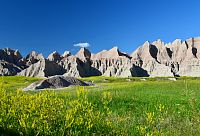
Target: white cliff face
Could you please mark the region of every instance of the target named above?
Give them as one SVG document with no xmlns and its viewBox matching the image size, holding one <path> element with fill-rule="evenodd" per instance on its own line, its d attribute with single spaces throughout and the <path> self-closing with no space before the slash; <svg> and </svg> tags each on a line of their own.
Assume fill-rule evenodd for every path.
<svg viewBox="0 0 200 136">
<path fill-rule="evenodd" d="M 90 68 L 91 68 L 89 62 L 85 60 L 85 62 L 84 62 L 78 58 L 74 56 L 69 56 L 69 57 L 62 59 L 60 63 L 58 64 L 61 66 L 66 70 L 65 74 L 66 76 L 77 77 L 84 77 L 89 76 Z"/>
<path fill-rule="evenodd" d="M 66 70 L 64 69 L 56 63 L 53 62 L 46 59 L 41 59 L 43 60 L 39 60 L 38 62 L 31 65 L 27 68 L 18 73 L 19 76 L 35 77 L 47 77 L 55 75 L 60 75 L 64 74 Z"/>
<path fill-rule="evenodd" d="M 51 61 L 58 62 L 60 62 L 62 58 L 62 57 L 58 52 L 54 51 L 53 53 L 49 54 L 48 58 L 47 59 Z"/>
<path fill-rule="evenodd" d="M 136 50 L 131 56 L 135 63 L 140 66 L 148 72 L 150 76 L 169 76 L 173 74 L 173 75 L 182 76 L 200 76 L 199 64 L 200 50 L 200 37 L 196 37 L 198 38 L 190 38 L 190 39 L 186 41 L 182 41 L 178 39 L 171 43 L 165 45 L 161 40 L 158 40 L 152 43 L 147 42 Z M 151 50 L 150 46 L 155 44 L 154 48 L 155 48 L 154 54 L 151 54 Z M 138 64 L 140 59 L 141 63 L 139 64 Z M 160 68 L 160 73 L 159 71 Z M 154 71 L 153 73 L 151 72 Z"/>
<path fill-rule="evenodd" d="M 133 64 L 132 64 L 130 59 L 126 58 L 111 59 L 109 58 L 102 58 L 104 59 L 94 60 L 92 62 L 92 67 L 97 69 L 102 75 L 108 76 L 112 76 L 127 77 L 132 76 L 131 68 L 133 67 Z M 125 71 L 127 72 L 124 72 Z"/>
<path fill-rule="evenodd" d="M 84 48 L 81 48 L 75 56 L 81 60 L 84 61 L 89 61 L 91 57 L 91 53 L 88 49 Z"/>
<path fill-rule="evenodd" d="M 9 63 L 5 61 L 1 60 L 0 63 L 0 76 L 4 76 L 15 75 L 22 70 L 21 69 L 21 68 L 15 65 L 16 64 Z"/>
<path fill-rule="evenodd" d="M 33 51 L 29 53 L 23 60 L 24 64 L 25 62 L 26 67 L 28 67 L 33 64 L 39 61 L 40 60 L 44 59 L 44 56 L 41 54 L 36 53 L 38 52 Z"/>
<path fill-rule="evenodd" d="M 3 48 L 5 49 L 0 49 L 0 60 L 6 61 L 6 62 L 14 64 L 18 66 L 20 66 L 18 62 L 19 62 L 20 59 L 22 59 L 22 57 L 19 51 L 17 50 L 13 50 L 9 48 Z"/>
<path fill-rule="evenodd" d="M 167 77 L 174 76 L 172 72 L 171 71 L 171 67 L 167 66 L 170 61 L 170 58 L 167 52 L 167 49 L 164 44 L 161 40 L 158 40 L 152 43 L 146 42 L 140 47 L 133 52 L 131 56 L 132 56 L 132 60 L 134 64 L 140 67 L 147 72 L 148 75 L 154 77 L 158 76 L 162 76 Z"/>
<path fill-rule="evenodd" d="M 134 75 L 133 74 L 132 69 L 133 65 L 130 58 L 132 58 L 131 57 L 124 53 L 120 52 L 118 48 L 116 47 L 115 47 L 111 49 L 107 51 L 107 50 L 102 51 L 96 54 L 93 54 L 91 60 L 92 68 L 94 68 L 99 71 L 100 74 L 106 76 L 126 77 L 130 77 Z"/>
<path fill-rule="evenodd" d="M 71 52 L 69 51 L 65 51 L 62 56 L 64 58 L 71 56 Z"/>
<path fill-rule="evenodd" d="M 0 75 L 16 75 L 16 74 L 24 76 L 41 77 L 46 77 L 56 75 L 63 75 L 75 77 L 100 76 L 98 75 L 111 76 L 121 77 L 140 76 L 162 77 L 183 76 L 200 76 L 200 36 L 195 38 L 191 38 L 185 41 L 181 41 L 180 39 L 177 39 L 171 43 L 166 44 L 159 39 L 151 43 L 147 41 L 142 45 L 135 50 L 130 56 L 127 54 L 122 52 L 116 47 L 109 50 L 104 50 L 100 52 L 95 54 L 91 53 L 87 48 L 81 48 L 74 57 L 69 51 L 65 51 L 63 55 L 61 55 L 57 52 L 52 52 L 46 60 L 42 55 L 37 53 L 33 51 L 24 58 L 23 58 L 18 50 L 13 50 L 8 48 L 4 49 L 0 49 Z"/>
</svg>

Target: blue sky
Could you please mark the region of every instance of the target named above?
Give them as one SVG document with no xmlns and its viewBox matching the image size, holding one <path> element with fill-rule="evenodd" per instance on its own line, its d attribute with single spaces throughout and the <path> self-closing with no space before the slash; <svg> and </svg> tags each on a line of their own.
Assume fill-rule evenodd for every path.
<svg viewBox="0 0 200 136">
<path fill-rule="evenodd" d="M 146 40 L 153 41 L 157 39 L 161 39 L 165 42 L 170 42 L 178 38 L 185 40 L 186 39 L 192 37 L 200 36 L 200 7 L 199 9 L 200 1 L 198 0 L 0 0 L 0 48 L 8 47 L 18 49 L 25 55 L 32 50 L 42 53 L 46 56 L 55 50 L 61 53 L 63 53 L 66 49 L 74 53 L 80 48 L 73 44 L 83 43 L 87 43 L 91 44 L 88 48 L 95 53 L 104 49 L 109 49 L 117 45 L 121 51 L 132 53 L 139 45 L 143 44 Z"/>
</svg>

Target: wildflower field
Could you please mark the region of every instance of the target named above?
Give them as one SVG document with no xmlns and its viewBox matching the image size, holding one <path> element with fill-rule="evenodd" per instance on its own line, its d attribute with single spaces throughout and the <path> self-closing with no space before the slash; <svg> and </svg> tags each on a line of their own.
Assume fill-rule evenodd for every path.
<svg viewBox="0 0 200 136">
<path fill-rule="evenodd" d="M 81 80 L 89 81 L 93 81 L 95 85 L 87 87 L 73 87 L 57 90 L 46 90 L 34 92 L 35 91 L 23 92 L 21 89 L 31 83 L 40 79 L 36 78 L 18 77 L 11 77 L 0 77 L 0 135 L 4 136 L 11 135 L 53 135 L 57 136 L 70 135 L 137 135 L 145 136 L 166 135 L 181 135 L 179 136 L 193 135 L 200 136 L 200 78 L 178 78 L 177 81 L 171 81 L 166 78 L 145 78 L 145 80 L 140 78 L 116 78 L 96 77 L 84 78 Z"/>
</svg>

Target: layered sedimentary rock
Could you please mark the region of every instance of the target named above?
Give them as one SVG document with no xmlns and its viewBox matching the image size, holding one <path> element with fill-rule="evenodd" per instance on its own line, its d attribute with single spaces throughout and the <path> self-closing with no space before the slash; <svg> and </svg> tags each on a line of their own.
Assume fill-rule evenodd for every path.
<svg viewBox="0 0 200 136">
<path fill-rule="evenodd" d="M 18 50 L 13 50 L 9 48 L 3 48 L 5 49 L 0 49 L 0 75 L 15 75 L 19 72 L 21 71 L 22 66 L 21 62 L 22 58 L 22 56 Z"/>
<path fill-rule="evenodd" d="M 119 51 L 117 47 L 115 47 L 111 49 L 107 51 L 108 50 L 105 50 L 96 54 L 92 54 L 91 59 L 91 64 L 92 68 L 96 69 L 99 73 L 100 75 L 109 76 L 127 77 L 136 75 L 133 71 L 134 67 L 133 69 L 134 66 L 131 61 L 130 56 L 126 54 Z"/>
<path fill-rule="evenodd" d="M 113 48 L 107 51 L 108 50 L 104 50 L 96 54 L 92 54 L 91 59 L 93 60 L 97 60 L 105 58 L 115 59 L 118 58 L 125 58 L 123 57 L 127 58 L 131 58 L 128 54 L 120 52 L 118 48 L 119 47 L 113 47 Z"/>
<path fill-rule="evenodd" d="M 170 59 L 168 55 L 166 47 L 165 47 L 163 42 L 161 40 L 157 40 L 159 41 L 153 42 L 153 44 L 149 43 L 148 41 L 146 42 L 140 47 L 133 52 L 131 56 L 132 56 L 132 62 L 136 65 L 147 71 L 147 73 L 148 75 L 153 77 L 156 76 L 173 76 L 173 74 L 171 70 L 171 67 L 169 66 L 168 65 Z"/>
<path fill-rule="evenodd" d="M 181 41 L 180 39 L 177 39 L 171 43 L 166 44 L 159 39 L 153 42 L 146 42 L 135 50 L 131 55 L 122 52 L 116 47 L 109 50 L 104 50 L 100 52 L 95 54 L 91 53 L 88 49 L 82 48 L 73 56 L 69 51 L 65 51 L 63 55 L 61 55 L 57 52 L 54 52 L 49 55 L 47 59 L 44 58 L 42 54 L 39 54 L 33 51 L 24 58 L 22 56 L 18 50 L 13 50 L 8 48 L 0 49 L 0 75 L 16 75 L 18 72 L 18 75 L 37 77 L 46 77 L 56 75 L 63 75 L 75 77 L 100 76 L 98 75 L 109 76 L 123 77 L 138 76 L 149 76 L 154 77 L 158 76 L 162 77 L 185 76 L 200 76 L 200 36 L 195 38 L 191 38 L 185 41 Z"/>
<path fill-rule="evenodd" d="M 90 61 L 91 56 L 91 52 L 87 49 L 85 48 L 81 48 L 77 53 L 75 56 L 81 60 L 84 61 Z"/>
<path fill-rule="evenodd" d="M 196 37 L 198 38 L 191 38 L 185 41 L 180 41 L 182 40 L 178 39 L 171 43 L 165 44 L 160 40 L 158 40 L 152 43 L 147 42 L 136 50 L 131 56 L 132 56 L 132 60 L 141 67 L 146 70 L 150 76 L 172 76 L 172 74 L 175 76 L 200 76 L 199 60 L 200 54 L 200 37 Z"/>
<path fill-rule="evenodd" d="M 9 63 L 12 63 L 19 66 L 19 62 L 22 58 L 22 56 L 18 50 L 13 50 L 9 48 L 3 48 L 5 49 L 0 49 L 0 60 L 3 60 Z"/>
<path fill-rule="evenodd" d="M 0 61 L 0 75 L 3 76 L 15 75 L 22 70 L 21 69 L 21 68 L 12 63 L 9 63 L 5 61 L 1 60 Z"/>
<path fill-rule="evenodd" d="M 57 52 L 56 51 L 52 53 L 48 56 L 48 58 L 47 59 L 51 61 L 58 62 L 60 62 L 62 60 L 62 56 Z"/>
<path fill-rule="evenodd" d="M 65 51 L 62 56 L 64 58 L 71 56 L 71 52 L 69 51 Z"/>
<path fill-rule="evenodd" d="M 44 59 L 40 60 L 38 62 L 31 65 L 27 68 L 18 73 L 19 76 L 35 77 L 47 77 L 55 75 L 61 75 L 65 73 L 67 71 L 61 67 L 61 66 L 54 62 Z"/>
<path fill-rule="evenodd" d="M 44 58 L 45 57 L 41 54 L 39 54 L 35 51 L 31 51 L 24 59 L 23 57 L 23 60 L 25 64 L 26 68 L 35 63 L 39 61 L 39 60 L 43 60 Z"/>
<path fill-rule="evenodd" d="M 187 49 L 183 51 L 185 51 L 183 62 L 179 63 L 179 71 L 177 73 L 178 75 L 183 76 L 200 76 L 200 57 L 199 59 L 200 55 L 200 37 L 196 37 L 198 38 L 192 38 L 186 41 L 186 45 Z"/>
<path fill-rule="evenodd" d="M 66 76 L 79 77 L 85 77 L 90 75 L 90 63 L 89 65 L 87 61 L 85 62 L 82 61 L 78 58 L 74 56 L 70 56 L 68 57 L 67 57 L 61 60 L 59 64 L 59 65 L 63 67 L 66 71 L 64 75 Z"/>
</svg>

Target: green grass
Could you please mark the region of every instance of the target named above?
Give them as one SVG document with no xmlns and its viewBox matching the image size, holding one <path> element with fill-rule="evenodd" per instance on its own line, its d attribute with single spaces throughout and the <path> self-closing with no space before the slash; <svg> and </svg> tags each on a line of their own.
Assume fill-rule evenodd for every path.
<svg viewBox="0 0 200 136">
<path fill-rule="evenodd" d="M 0 84 L 1 88 L 6 88 L 4 89 L 12 91 L 17 89 L 21 89 L 36 81 L 41 80 L 41 78 L 32 78 L 28 77 L 16 76 L 1 76 L 0 79 Z"/>
<path fill-rule="evenodd" d="M 76 87 L 71 87 L 66 89 L 46 91 L 31 93 L 33 92 L 21 92 L 17 95 L 16 90 L 22 88 L 35 81 L 40 80 L 36 78 L 14 77 L 1 77 L 1 85 L 6 91 L 1 91 L 5 98 L 1 100 L 1 106 L 0 117 L 0 126 L 5 133 L 9 130 L 21 135 L 33 135 L 37 134 L 42 135 L 91 135 L 95 133 L 97 135 L 104 135 L 108 134 L 113 135 L 196 135 L 200 135 L 200 78 L 196 77 L 192 78 L 187 77 L 177 78 L 177 81 L 171 81 L 166 78 L 157 77 L 155 78 L 144 78 L 147 80 L 143 81 L 138 77 L 125 78 L 103 77 L 95 77 L 83 78 L 84 81 L 93 81 L 96 86 L 84 87 L 85 93 L 83 93 L 83 97 L 79 97 L 76 90 L 82 90 L 82 88 Z M 37 117 L 44 113 L 50 121 L 42 124 L 45 119 Z M 20 123 L 22 116 L 28 125 L 24 126 Z M 90 129 L 88 124 L 81 124 L 82 119 L 86 122 L 90 122 L 92 127 Z M 37 125 L 32 128 L 33 119 L 37 119 Z M 9 107 L 13 110 L 13 114 L 8 114 Z M 18 105 L 12 106 L 16 101 L 20 101 Z M 68 124 L 72 119 L 76 120 L 72 124 Z M 70 120 L 66 118 L 66 114 L 71 116 Z M 31 110 L 29 106 L 33 107 L 33 105 L 38 105 Z M 6 102 L 3 105 L 2 100 L 6 101 Z M 66 128 L 67 123 L 70 127 Z M 29 112 L 25 112 L 26 110 L 30 110 Z M 7 120 L 3 119 L 7 116 Z M 20 106 L 20 110 L 17 110 Z M 50 118 L 54 118 L 51 121 Z M 10 101 L 5 100 L 9 99 Z"/>
</svg>

